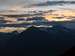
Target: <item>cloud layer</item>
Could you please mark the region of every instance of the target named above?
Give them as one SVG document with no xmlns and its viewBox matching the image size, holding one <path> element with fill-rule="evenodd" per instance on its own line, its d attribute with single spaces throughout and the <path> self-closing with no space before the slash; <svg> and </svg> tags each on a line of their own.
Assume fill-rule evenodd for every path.
<svg viewBox="0 0 75 56">
<path fill-rule="evenodd" d="M 28 4 L 39 3 L 40 2 L 49 1 L 47 0 L 0 0 L 0 5 L 9 5 L 7 6 L 11 5 L 23 3 Z M 48 0 L 51 1 L 75 1 L 75 0 Z"/>
<path fill-rule="evenodd" d="M 3 9 L 10 6 L 10 7 L 16 5 L 23 5 L 21 4 L 27 5 L 36 3 L 48 1 L 75 1 L 75 0 L 0 0 L 0 9 Z"/>
<path fill-rule="evenodd" d="M 35 3 L 42 2 L 42 0 L 0 0 L 0 5 L 11 5 L 18 4 L 19 2 L 19 4 L 23 2 L 26 4 L 30 4 Z M 45 1 L 46 0 L 44 0 L 44 1 Z"/>
</svg>

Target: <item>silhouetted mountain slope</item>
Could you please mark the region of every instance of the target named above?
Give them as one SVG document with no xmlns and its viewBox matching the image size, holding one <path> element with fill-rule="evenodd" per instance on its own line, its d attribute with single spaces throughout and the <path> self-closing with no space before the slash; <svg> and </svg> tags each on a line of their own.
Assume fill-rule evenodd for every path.
<svg viewBox="0 0 75 56">
<path fill-rule="evenodd" d="M 39 28 L 31 27 L 27 29 L 26 31 L 23 31 L 22 33 L 17 36 L 17 37 L 14 37 L 13 39 L 10 40 L 14 40 L 15 39 L 16 40 L 16 43 L 18 41 L 18 44 L 19 42 L 21 43 L 20 40 L 22 40 L 22 43 L 24 43 L 24 46 L 26 44 L 25 48 L 27 46 L 27 47 L 31 47 L 31 43 L 34 47 L 38 47 L 33 45 L 37 45 L 38 42 L 38 46 L 40 46 L 40 45 L 42 46 L 43 43 L 45 44 L 44 42 L 47 42 L 48 44 L 49 34 L 47 32 L 45 32 L 38 29 Z M 46 39 L 46 37 L 48 38 Z M 19 45 L 18 47 L 20 47 Z M 23 42 L 24 41 L 24 42 Z M 36 43 L 35 42 L 36 42 Z M 41 43 L 41 44 L 40 43 Z M 39 44 L 40 44 L 40 45 Z M 16 45 L 15 45 L 16 46 Z M 27 45 L 28 45 L 28 46 Z M 30 46 L 29 46 L 30 45 Z"/>
<path fill-rule="evenodd" d="M 32 26 L 32 27 L 29 28 L 25 31 L 24 31 L 18 35 L 16 36 L 15 36 L 8 41 L 8 44 L 6 48 L 8 51 L 8 52 L 13 53 L 11 52 L 16 53 L 18 53 L 16 55 L 22 54 L 23 55 L 28 55 L 26 54 L 30 55 L 30 54 L 34 56 L 36 56 L 36 54 L 41 56 L 42 55 L 51 56 L 49 55 L 55 56 L 64 52 L 64 50 L 65 50 L 72 47 L 74 45 L 75 45 L 74 41 L 73 43 L 72 40 L 74 36 L 73 37 L 72 32 L 68 31 L 69 30 L 65 31 L 63 30 L 67 30 L 63 27 L 59 27 L 57 26 L 56 28 L 56 26 L 51 29 L 52 28 L 48 29 L 50 31 L 45 31 L 41 30 L 38 28 Z M 62 30 L 64 31 L 61 31 Z"/>
<path fill-rule="evenodd" d="M 61 25 L 53 25 L 53 27 L 51 28 L 46 29 L 52 31 L 51 33 L 53 32 L 57 33 L 56 32 L 64 33 L 63 32 L 67 33 L 71 31 L 71 30 Z"/>
<path fill-rule="evenodd" d="M 37 55 L 40 55 L 41 56 L 41 55 L 47 55 L 48 51 L 47 50 L 49 50 L 47 49 L 49 46 L 48 44 L 49 44 L 49 34 L 47 32 L 45 32 L 38 29 L 39 28 L 31 27 L 27 29 L 26 31 L 24 31 L 16 37 L 14 37 L 13 38 L 9 40 L 8 45 L 7 45 L 8 52 L 12 53 L 11 52 L 13 52 L 16 51 L 16 53 L 22 53 L 22 56 L 23 54 L 25 55 L 28 54 L 28 56 L 29 56 L 31 53 L 32 55 L 36 55 L 37 56 Z M 46 50 L 47 52 L 45 52 Z M 12 51 L 9 50 L 12 50 Z M 29 53 L 29 54 L 28 54 Z M 37 55 L 36 54 L 37 54 Z"/>
<path fill-rule="evenodd" d="M 7 44 L 10 39 L 17 35 L 18 34 L 12 33 L 4 33 L 0 32 L 0 49 L 5 48 Z"/>
<path fill-rule="evenodd" d="M 75 47 L 73 47 L 71 48 L 66 51 L 61 55 L 59 56 L 75 56 Z"/>
</svg>

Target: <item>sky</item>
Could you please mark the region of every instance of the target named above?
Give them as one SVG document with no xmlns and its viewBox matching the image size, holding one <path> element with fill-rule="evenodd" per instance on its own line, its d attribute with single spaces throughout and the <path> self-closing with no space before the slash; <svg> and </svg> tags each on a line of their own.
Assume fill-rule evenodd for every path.
<svg viewBox="0 0 75 56">
<path fill-rule="evenodd" d="M 50 1 L 61 1 L 59 0 L 0 0 L 0 9 L 4 9 L 10 6 L 12 6 L 18 4 L 24 4 L 22 3 L 27 4 L 32 4 L 41 2 Z M 64 0 L 65 1 L 75 1 L 75 0 Z M 60 0 L 62 1 L 64 1 L 62 0 Z"/>
<path fill-rule="evenodd" d="M 12 6 L 18 4 L 24 4 L 22 3 L 27 4 L 31 4 L 36 3 L 43 2 L 43 0 L 0 0 L 0 9 L 4 9 L 10 6 Z M 45 1 L 46 0 L 44 0 L 44 1 Z"/>
<path fill-rule="evenodd" d="M 24 2 L 27 4 L 36 3 L 47 1 L 49 1 L 47 0 L 0 0 L 0 5 L 11 5 L 19 3 Z M 62 1 L 75 1 L 75 0 L 61 0 Z M 50 1 L 60 1 L 60 0 L 48 0 Z"/>
</svg>

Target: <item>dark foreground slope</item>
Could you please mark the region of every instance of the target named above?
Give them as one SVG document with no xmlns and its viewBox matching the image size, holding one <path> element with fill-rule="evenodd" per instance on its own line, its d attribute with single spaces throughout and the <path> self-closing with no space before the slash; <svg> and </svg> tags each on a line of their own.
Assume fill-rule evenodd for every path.
<svg viewBox="0 0 75 56">
<path fill-rule="evenodd" d="M 64 52 L 64 54 L 59 55 L 62 56 L 75 56 L 75 47 L 73 47 L 69 49 Z"/>
<path fill-rule="evenodd" d="M 22 32 L 22 33 L 16 35 L 10 36 L 10 38 L 7 42 L 6 46 L 2 49 L 1 47 L 1 51 L 0 49 L 1 53 L 4 53 L 4 55 L 16 56 L 20 55 L 21 56 L 57 56 L 64 53 L 64 52 L 70 48 L 75 45 L 75 41 L 73 40 L 75 40 L 74 36 L 75 38 L 74 33 L 73 31 L 72 33 L 72 31 L 61 26 L 56 26 L 52 28 L 47 29 L 50 31 L 39 30 L 41 29 L 31 26 L 33 27 L 28 28 L 27 30 Z"/>
</svg>

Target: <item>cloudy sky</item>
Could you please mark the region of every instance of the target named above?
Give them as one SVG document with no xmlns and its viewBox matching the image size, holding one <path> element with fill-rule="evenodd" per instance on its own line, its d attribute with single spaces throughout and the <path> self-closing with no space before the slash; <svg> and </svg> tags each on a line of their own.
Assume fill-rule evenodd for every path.
<svg viewBox="0 0 75 56">
<path fill-rule="evenodd" d="M 29 5 L 30 3 L 38 3 L 38 2 L 44 2 L 44 1 L 48 1 L 48 0 L 0 0 L 0 5 L 13 5 L 13 4 L 16 4 L 22 2 L 28 3 Z M 49 1 L 59 1 L 59 0 L 49 0 Z M 64 1 L 72 1 L 72 0 L 64 0 Z M 74 2 L 75 0 L 73 0 Z M 63 1 L 63 0 L 62 0 Z"/>
<path fill-rule="evenodd" d="M 36 3 L 43 2 L 43 0 L 0 0 L 0 9 L 4 9 L 10 6 L 18 4 L 24 4 L 22 3 L 29 4 Z M 44 1 L 45 1 L 46 0 L 44 0 Z"/>
<path fill-rule="evenodd" d="M 47 0 L 0 0 L 0 9 L 3 9 L 10 6 L 18 4 L 22 4 L 22 3 L 26 4 L 30 4 L 42 2 L 49 1 Z M 75 1 L 75 0 L 63 0 L 66 1 Z M 58 0 L 48 0 L 51 1 L 60 1 Z"/>
</svg>

